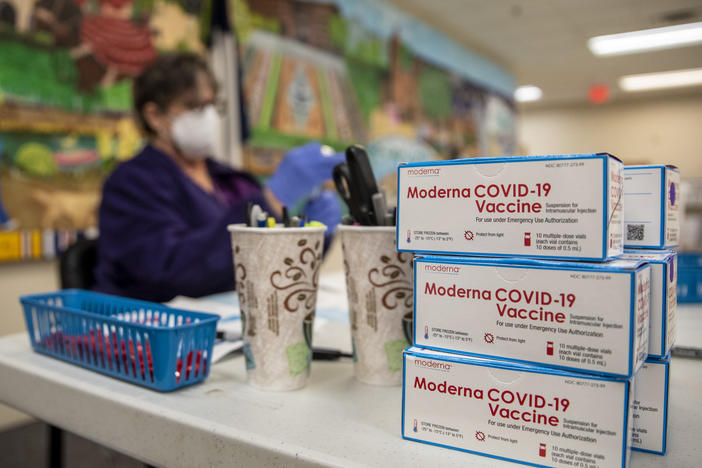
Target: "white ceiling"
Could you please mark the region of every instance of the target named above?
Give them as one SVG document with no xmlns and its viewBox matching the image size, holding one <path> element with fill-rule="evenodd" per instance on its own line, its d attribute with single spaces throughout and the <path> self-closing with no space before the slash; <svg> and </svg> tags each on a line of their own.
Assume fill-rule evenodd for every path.
<svg viewBox="0 0 702 468">
<path fill-rule="evenodd" d="M 589 86 L 596 84 L 608 84 L 611 90 L 611 100 L 636 99 L 675 93 L 702 93 L 702 87 L 632 94 L 620 92 L 616 81 L 621 75 L 702 67 L 702 45 L 613 57 L 595 57 L 586 46 L 590 37 L 702 20 L 702 0 L 412 0 L 388 0 L 392 3 L 461 43 L 476 50 L 511 71 L 519 84 L 532 84 L 541 87 L 545 95 L 541 102 L 527 105 L 535 106 L 586 103 Z M 665 17 L 684 12 L 688 17 Z"/>
</svg>

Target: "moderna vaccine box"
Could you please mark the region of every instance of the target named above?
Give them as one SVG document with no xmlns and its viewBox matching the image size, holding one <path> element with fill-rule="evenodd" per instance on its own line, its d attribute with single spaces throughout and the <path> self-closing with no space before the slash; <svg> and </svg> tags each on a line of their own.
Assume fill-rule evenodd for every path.
<svg viewBox="0 0 702 468">
<path fill-rule="evenodd" d="M 402 436 L 406 439 L 534 466 L 625 467 L 629 464 L 632 417 L 633 384 L 630 379 L 590 375 L 464 356 L 412 347 L 404 351 Z"/>
<path fill-rule="evenodd" d="M 670 356 L 665 359 L 659 360 L 650 358 L 646 360 L 643 366 L 636 376 L 635 381 L 635 395 L 633 409 L 633 421 L 632 448 L 636 450 L 650 452 L 662 455 L 666 453 L 667 433 L 667 421 L 669 393 Z"/>
<path fill-rule="evenodd" d="M 623 174 L 624 181 L 623 212 L 625 227 L 625 235 L 624 246 L 628 248 L 646 248 L 659 249 L 676 247 L 679 243 L 680 189 L 680 173 L 674 166 L 658 165 L 648 165 L 646 166 L 625 166 Z"/>
<path fill-rule="evenodd" d="M 493 259 L 446 257 L 420 257 L 415 260 L 414 345 L 426 348 L 591 373 L 630 377 L 639 369 L 648 354 L 650 283 L 650 267 L 643 261 L 618 260 L 605 263 L 559 262 L 529 259 Z"/>
<path fill-rule="evenodd" d="M 651 293 L 649 323 L 649 357 L 661 359 L 668 355 L 675 342 L 677 318 L 677 252 L 672 250 L 663 251 L 649 250 L 632 250 L 626 250 L 621 258 L 645 261 L 649 263 L 651 270 Z"/>
<path fill-rule="evenodd" d="M 530 156 L 468 159 L 406 164 L 398 166 L 397 250 L 431 254 L 459 254 L 481 256 L 535 257 L 557 259 L 601 261 L 621 255 L 623 246 L 623 222 L 621 200 L 623 163 L 607 153 L 560 156 Z"/>
</svg>

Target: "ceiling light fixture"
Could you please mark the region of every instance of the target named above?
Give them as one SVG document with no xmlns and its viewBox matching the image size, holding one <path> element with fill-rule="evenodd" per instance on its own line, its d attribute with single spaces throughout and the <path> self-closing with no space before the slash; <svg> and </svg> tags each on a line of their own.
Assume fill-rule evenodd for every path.
<svg viewBox="0 0 702 468">
<path fill-rule="evenodd" d="M 691 69 L 654 73 L 649 73 L 623 76 L 619 80 L 619 85 L 622 90 L 632 92 L 678 87 L 702 85 L 702 68 Z"/>
<path fill-rule="evenodd" d="M 702 22 L 695 22 L 686 24 L 608 35 L 592 37 L 588 41 L 588 45 L 593 54 L 603 56 L 633 53 L 687 46 L 702 43 Z"/>
<path fill-rule="evenodd" d="M 542 91 L 539 87 L 531 85 L 525 85 L 517 88 L 514 93 L 514 97 L 517 102 L 528 102 L 540 100 L 543 94 Z"/>
</svg>

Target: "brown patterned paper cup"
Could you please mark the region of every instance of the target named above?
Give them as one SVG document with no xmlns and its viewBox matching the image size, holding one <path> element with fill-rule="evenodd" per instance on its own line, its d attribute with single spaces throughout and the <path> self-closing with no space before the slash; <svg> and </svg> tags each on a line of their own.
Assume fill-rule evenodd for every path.
<svg viewBox="0 0 702 468">
<path fill-rule="evenodd" d="M 322 255 L 324 227 L 286 228 L 252 228 L 242 224 L 227 226 L 231 236 L 237 292 L 239 298 L 244 339 L 244 351 L 248 382 L 253 386 L 264 390 L 285 391 L 298 389 L 305 386 L 310 370 L 313 322 L 315 313 L 319 271 Z"/>
<path fill-rule="evenodd" d="M 341 225 L 339 231 L 341 236 L 348 298 L 353 349 L 355 377 L 362 382 L 375 385 L 400 385 L 402 377 L 402 351 L 410 344 L 403 329 L 406 324 L 405 316 L 413 314 L 413 286 L 412 253 L 396 252 L 395 227 L 353 226 Z"/>
</svg>

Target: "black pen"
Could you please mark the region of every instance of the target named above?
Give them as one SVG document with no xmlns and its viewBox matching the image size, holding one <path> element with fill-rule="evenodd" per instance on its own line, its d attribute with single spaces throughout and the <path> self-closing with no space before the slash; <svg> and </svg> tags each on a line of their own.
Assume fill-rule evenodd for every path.
<svg viewBox="0 0 702 468">
<path fill-rule="evenodd" d="M 312 360 L 337 360 L 342 357 L 351 358 L 354 356 L 350 353 L 346 353 L 341 351 L 337 349 L 312 347 Z"/>
<path fill-rule="evenodd" d="M 287 206 L 284 205 L 282 208 L 282 223 L 283 227 L 288 227 L 290 222 L 290 219 L 288 210 Z"/>
<path fill-rule="evenodd" d="M 702 359 L 702 349 L 698 348 L 690 347 L 678 346 L 674 346 L 671 351 L 672 356 L 690 358 L 698 359 Z"/>
</svg>

